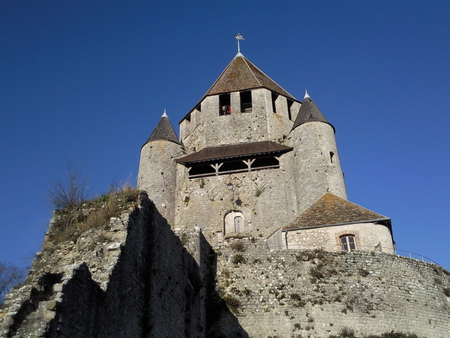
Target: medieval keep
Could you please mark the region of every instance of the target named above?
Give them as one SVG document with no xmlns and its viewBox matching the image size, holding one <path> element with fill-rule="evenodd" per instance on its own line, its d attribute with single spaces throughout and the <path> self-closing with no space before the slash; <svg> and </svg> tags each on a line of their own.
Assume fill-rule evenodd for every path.
<svg viewBox="0 0 450 338">
<path fill-rule="evenodd" d="M 302 102 L 296 99 L 239 52 L 196 105 L 180 122 L 180 136 L 178 139 L 166 113 L 142 148 L 137 186 L 147 192 L 160 212 L 175 229 L 200 228 L 208 241 L 212 244 L 232 238 L 248 238 L 255 237 L 267 239 L 269 249 L 312 249 L 319 248 L 329 251 L 374 250 L 393 253 L 394 247 L 390 219 L 348 201 L 344 179 L 335 138 L 335 129 L 318 108 L 306 91 Z"/>
<path fill-rule="evenodd" d="M 238 52 L 206 93 L 182 119 L 178 138 L 165 112 L 141 150 L 137 189 L 129 187 L 94 200 L 85 202 L 75 210 L 55 210 L 41 250 L 37 253 L 25 283 L 11 290 L 0 307 L 0 337 L 14 338 L 45 337 L 196 338 L 326 338 L 350 336 L 360 338 L 400 333 L 422 338 L 450 338 L 450 272 L 436 264 L 396 255 L 389 218 L 348 201 L 333 125 L 325 117 L 307 93 L 300 102 Z M 111 201 L 117 201 L 114 216 L 100 217 L 113 205 Z M 68 219 L 82 220 L 72 227 Z"/>
</svg>

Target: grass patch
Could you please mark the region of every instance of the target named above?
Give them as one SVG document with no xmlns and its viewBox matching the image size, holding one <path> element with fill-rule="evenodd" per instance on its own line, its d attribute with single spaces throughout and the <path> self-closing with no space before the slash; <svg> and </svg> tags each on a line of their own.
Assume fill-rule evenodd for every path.
<svg viewBox="0 0 450 338">
<path fill-rule="evenodd" d="M 234 251 L 240 252 L 244 252 L 246 251 L 246 247 L 243 241 L 235 241 L 237 242 L 233 242 L 230 246 Z"/>
<path fill-rule="evenodd" d="M 239 254 L 235 255 L 232 259 L 232 263 L 236 265 L 241 264 L 247 263 L 246 262 L 246 261 L 244 257 L 242 255 Z"/>
<path fill-rule="evenodd" d="M 129 208 L 132 204 L 138 200 L 139 190 L 128 185 L 120 188 L 112 187 L 109 192 L 96 199 L 85 201 L 73 208 L 65 209 L 55 210 L 50 229 L 49 238 L 55 243 L 59 243 L 70 240 L 76 240 L 81 233 L 91 229 L 96 229 L 109 223 L 111 217 L 118 217 L 125 210 Z"/>
</svg>

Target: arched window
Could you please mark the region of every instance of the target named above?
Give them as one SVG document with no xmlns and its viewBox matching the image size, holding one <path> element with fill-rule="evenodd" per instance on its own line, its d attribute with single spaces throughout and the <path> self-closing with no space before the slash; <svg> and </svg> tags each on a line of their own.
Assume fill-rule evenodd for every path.
<svg viewBox="0 0 450 338">
<path fill-rule="evenodd" d="M 356 247 L 355 236 L 350 234 L 348 234 L 340 236 L 340 242 L 342 251 L 348 251 L 348 252 L 356 250 Z"/>
<path fill-rule="evenodd" d="M 235 211 L 231 211 L 225 216 L 224 221 L 224 226 L 225 236 L 226 234 L 235 233 L 240 233 L 244 232 L 244 217 L 242 213 L 243 212 Z"/>
</svg>

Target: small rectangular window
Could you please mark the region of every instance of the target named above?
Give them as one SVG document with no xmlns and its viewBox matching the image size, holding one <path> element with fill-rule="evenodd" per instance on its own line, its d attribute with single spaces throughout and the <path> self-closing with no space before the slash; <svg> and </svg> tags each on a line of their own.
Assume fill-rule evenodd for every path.
<svg viewBox="0 0 450 338">
<path fill-rule="evenodd" d="M 348 252 L 356 250 L 355 237 L 354 235 L 341 235 L 340 238 L 341 247 L 342 251 L 348 251 Z"/>
<path fill-rule="evenodd" d="M 226 115 L 231 114 L 231 105 L 230 94 L 228 93 L 224 94 L 221 94 L 219 97 L 219 115 Z"/>
<path fill-rule="evenodd" d="M 240 96 L 241 110 L 242 113 L 247 112 L 251 112 L 252 110 L 252 98 L 251 91 L 242 91 L 244 92 L 240 92 Z"/>
</svg>

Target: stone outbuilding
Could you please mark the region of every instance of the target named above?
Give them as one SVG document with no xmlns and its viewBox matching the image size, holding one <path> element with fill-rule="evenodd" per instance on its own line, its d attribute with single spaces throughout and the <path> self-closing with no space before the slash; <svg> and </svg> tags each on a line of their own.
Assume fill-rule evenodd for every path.
<svg viewBox="0 0 450 338">
<path fill-rule="evenodd" d="M 293 249 L 301 250 L 322 249 L 329 251 L 352 251 L 356 250 L 395 253 L 391 224 L 391 219 L 329 193 L 327 193 L 289 224 L 278 231 L 268 238 L 267 242 L 270 248 Z"/>
</svg>

